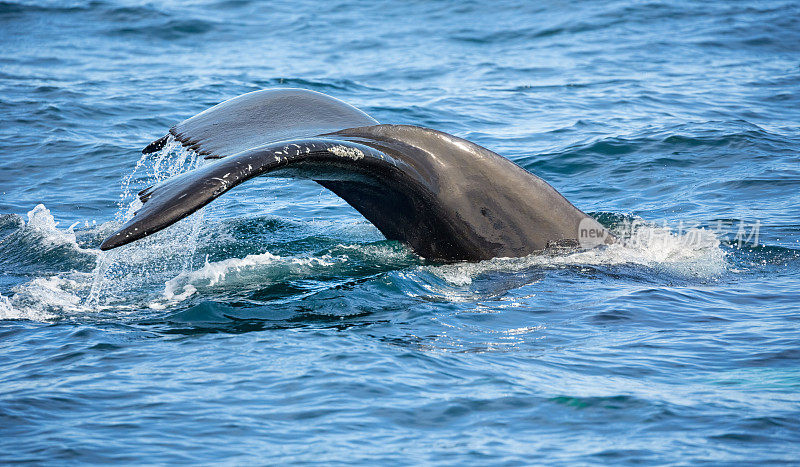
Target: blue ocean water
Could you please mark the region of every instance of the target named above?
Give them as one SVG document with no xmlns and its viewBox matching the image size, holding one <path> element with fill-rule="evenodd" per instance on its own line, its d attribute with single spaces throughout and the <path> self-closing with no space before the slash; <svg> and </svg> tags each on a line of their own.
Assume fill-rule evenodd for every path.
<svg viewBox="0 0 800 467">
<path fill-rule="evenodd" d="M 800 4 L 791 1 L 557 2 L 260 2 L 252 0 L 142 1 L 0 1 L 0 463 L 248 463 L 531 464 L 796 463 L 800 454 Z M 259 179 L 245 184 L 171 228 L 126 248 L 100 253 L 98 246 L 132 211 L 136 191 L 204 162 L 175 144 L 147 158 L 139 150 L 177 122 L 240 93 L 274 87 L 298 87 L 324 92 L 361 108 L 381 122 L 425 125 L 466 138 L 506 156 L 540 176 L 627 241 L 602 250 L 445 265 L 428 263 L 382 235 L 343 201 L 311 182 Z"/>
</svg>

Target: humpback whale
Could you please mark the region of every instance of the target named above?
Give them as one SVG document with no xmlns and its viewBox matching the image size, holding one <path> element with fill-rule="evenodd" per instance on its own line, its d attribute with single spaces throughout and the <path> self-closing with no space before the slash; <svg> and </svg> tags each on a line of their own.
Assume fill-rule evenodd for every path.
<svg viewBox="0 0 800 467">
<path fill-rule="evenodd" d="M 102 251 L 116 248 L 159 231 L 188 216 L 237 185 L 259 175 L 311 179 L 343 199 L 377 227 L 387 239 L 401 241 L 423 258 L 436 261 L 475 261 L 498 257 L 519 257 L 560 245 L 591 247 L 615 241 L 598 222 L 578 209 L 546 182 L 502 156 L 471 142 L 437 130 L 408 125 L 381 124 L 359 109 L 327 95 L 309 90 L 284 88 L 256 91 L 227 100 L 172 127 L 167 135 L 149 144 L 142 152 L 149 153 L 161 149 L 171 137 L 209 159 L 218 159 L 139 192 L 143 205 L 135 215 L 101 244 Z"/>
</svg>

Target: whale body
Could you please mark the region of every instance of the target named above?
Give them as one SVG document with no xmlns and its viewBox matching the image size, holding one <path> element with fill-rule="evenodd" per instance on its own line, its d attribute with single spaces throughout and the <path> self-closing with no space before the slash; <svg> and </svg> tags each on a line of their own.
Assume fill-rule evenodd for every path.
<svg viewBox="0 0 800 467">
<path fill-rule="evenodd" d="M 615 241 L 598 222 L 575 207 L 549 184 L 505 158 L 474 143 L 443 132 L 417 126 L 380 124 L 367 114 L 333 97 L 303 89 L 275 89 L 252 92 L 223 102 L 170 128 L 168 135 L 149 144 L 142 152 L 153 152 L 162 148 L 171 137 L 209 159 L 218 159 L 139 192 L 143 207 L 127 222 L 101 244 L 102 251 L 119 247 L 165 228 L 192 213 L 244 181 L 262 175 L 311 179 L 335 193 L 375 225 L 387 239 L 400 241 L 424 258 L 436 261 L 475 261 L 498 257 L 520 257 L 558 245 L 594 246 Z"/>
</svg>

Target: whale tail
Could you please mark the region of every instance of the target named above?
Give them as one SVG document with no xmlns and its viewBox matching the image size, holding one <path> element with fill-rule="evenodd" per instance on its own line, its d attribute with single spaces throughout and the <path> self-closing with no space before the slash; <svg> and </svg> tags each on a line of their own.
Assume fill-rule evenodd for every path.
<svg viewBox="0 0 800 467">
<path fill-rule="evenodd" d="M 311 179 L 340 196 L 390 239 L 406 243 L 419 255 L 432 260 L 453 261 L 523 256 L 553 245 L 577 244 L 582 228 L 605 232 L 601 225 L 575 207 L 546 182 L 492 151 L 447 133 L 415 126 L 375 124 L 369 116 L 341 102 L 318 93 L 294 90 L 286 95 L 285 91 L 261 91 L 227 101 L 173 127 L 169 132 L 184 144 L 209 157 L 219 159 L 141 191 L 139 195 L 144 205 L 133 217 L 100 245 L 103 250 L 119 247 L 160 230 L 189 215 L 244 181 L 262 175 Z M 146 146 L 145 153 L 164 147 L 164 137 Z M 284 112 L 280 119 L 274 112 Z M 614 238 L 605 236 L 606 244 Z"/>
<path fill-rule="evenodd" d="M 436 215 L 437 206 L 434 197 L 420 186 L 420 181 L 409 175 L 409 168 L 401 161 L 372 147 L 350 141 L 328 138 L 293 140 L 240 153 L 206 165 L 172 178 L 160 184 L 141 191 L 138 196 L 144 204 L 131 220 L 102 243 L 101 249 L 106 250 L 126 244 L 156 232 L 191 214 L 234 187 L 253 177 L 264 175 L 311 179 L 339 195 L 371 221 L 387 238 L 407 242 L 423 256 L 435 259 L 477 259 L 464 253 L 475 249 L 465 244 L 457 226 Z M 417 243 L 415 238 L 427 238 Z M 442 239 L 438 241 L 427 241 L 434 238 Z"/>
</svg>

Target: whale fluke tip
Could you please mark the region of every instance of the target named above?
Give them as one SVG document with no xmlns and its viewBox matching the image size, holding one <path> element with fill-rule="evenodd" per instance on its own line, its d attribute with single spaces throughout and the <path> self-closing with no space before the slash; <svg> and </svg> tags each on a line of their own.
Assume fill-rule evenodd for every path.
<svg viewBox="0 0 800 467">
<path fill-rule="evenodd" d="M 101 251 L 107 251 L 122 245 L 123 244 L 121 235 L 115 235 L 108 238 L 103 241 L 99 247 Z"/>
<path fill-rule="evenodd" d="M 166 135 L 152 142 L 145 147 L 142 151 L 143 154 L 149 154 L 161 150 L 166 144 L 169 136 Z"/>
</svg>

